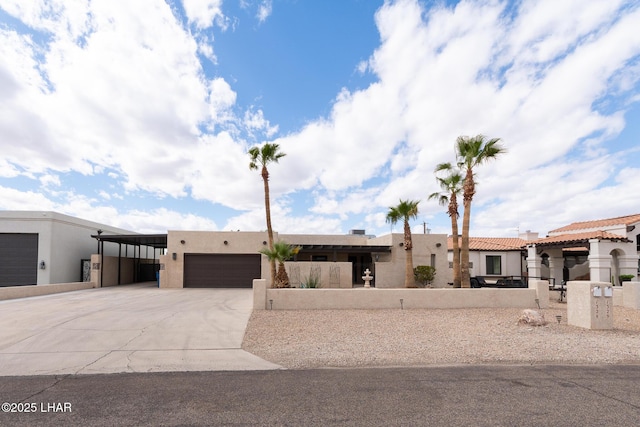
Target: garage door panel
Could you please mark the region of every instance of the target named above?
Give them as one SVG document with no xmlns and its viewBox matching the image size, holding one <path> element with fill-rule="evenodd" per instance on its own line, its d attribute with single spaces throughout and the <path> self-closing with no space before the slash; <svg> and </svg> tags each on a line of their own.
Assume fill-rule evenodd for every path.
<svg viewBox="0 0 640 427">
<path fill-rule="evenodd" d="M 38 241 L 38 234 L 4 233 L 0 233 L 0 286 L 33 285 L 37 283 Z"/>
<path fill-rule="evenodd" d="M 258 254 L 185 254 L 184 277 L 184 287 L 240 288 L 251 288 L 253 280 L 261 277 L 261 256 Z"/>
</svg>

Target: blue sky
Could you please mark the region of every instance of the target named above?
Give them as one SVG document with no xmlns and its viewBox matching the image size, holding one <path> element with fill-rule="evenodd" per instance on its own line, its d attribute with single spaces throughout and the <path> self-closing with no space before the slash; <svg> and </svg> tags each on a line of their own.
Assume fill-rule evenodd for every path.
<svg viewBox="0 0 640 427">
<path fill-rule="evenodd" d="M 635 1 L 508 1 L 238 0 L 38 1 L 0 0 L 0 210 L 51 210 L 139 232 L 163 232 L 174 229 L 211 230 L 263 230 L 265 226 L 262 186 L 259 174 L 248 169 L 248 148 L 266 142 L 279 143 L 287 156 L 270 168 L 274 229 L 286 233 L 345 233 L 357 227 L 379 235 L 392 230 L 384 220 L 387 209 L 401 198 L 420 200 L 420 216 L 412 225 L 415 232 L 422 232 L 424 222 L 435 233 L 450 233 L 450 222 L 443 208 L 426 198 L 438 189 L 432 172 L 437 163 L 454 160 L 453 144 L 457 136 L 482 134 L 502 138 L 507 154 L 477 170 L 479 184 L 472 212 L 473 236 L 516 236 L 519 230 L 548 231 L 571 222 L 639 213 L 640 205 L 640 5 Z"/>
</svg>

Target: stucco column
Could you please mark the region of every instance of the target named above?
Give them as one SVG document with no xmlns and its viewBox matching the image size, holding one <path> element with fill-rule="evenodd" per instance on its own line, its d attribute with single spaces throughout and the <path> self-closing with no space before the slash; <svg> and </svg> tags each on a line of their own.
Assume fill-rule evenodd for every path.
<svg viewBox="0 0 640 427">
<path fill-rule="evenodd" d="M 541 265 L 542 259 L 537 253 L 535 244 L 527 246 L 527 256 L 528 278 L 539 279 L 541 278 Z"/>
<path fill-rule="evenodd" d="M 635 279 L 632 280 L 637 280 L 638 262 L 638 257 L 637 252 L 631 255 L 627 255 L 619 256 L 619 263 L 620 275 L 634 275 Z"/>
<path fill-rule="evenodd" d="M 562 253 L 562 249 L 555 249 L 546 251 L 549 256 L 549 263 L 550 277 L 556 280 L 554 281 L 550 281 L 558 285 L 561 283 L 563 279 L 564 259 Z"/>
<path fill-rule="evenodd" d="M 604 282 L 611 283 L 611 266 L 612 256 L 605 252 L 606 248 L 602 247 L 601 242 L 597 239 L 589 239 L 590 249 L 589 256 L 588 256 L 590 272 L 590 280 L 593 282 Z"/>
</svg>

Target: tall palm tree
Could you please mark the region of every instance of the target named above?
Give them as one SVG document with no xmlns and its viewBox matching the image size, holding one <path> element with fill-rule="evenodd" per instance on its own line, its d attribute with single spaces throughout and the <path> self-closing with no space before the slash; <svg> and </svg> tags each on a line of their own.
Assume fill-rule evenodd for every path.
<svg viewBox="0 0 640 427">
<path fill-rule="evenodd" d="M 287 155 L 281 152 L 278 144 L 272 143 L 266 143 L 260 147 L 256 146 L 251 148 L 248 152 L 250 157 L 250 162 L 249 166 L 250 170 L 257 170 L 261 165 L 261 174 L 264 185 L 266 219 L 268 236 L 269 250 L 274 251 L 273 232 L 271 222 L 270 202 L 269 183 L 269 173 L 267 167 L 268 163 L 278 163 L 279 159 Z M 276 276 L 276 272 L 275 259 L 270 260 L 271 274 L 271 279 L 272 287 L 275 282 Z"/>
<path fill-rule="evenodd" d="M 500 138 L 487 139 L 484 135 L 478 135 L 474 137 L 462 136 L 457 137 L 455 149 L 458 165 L 464 171 L 465 175 L 463 185 L 463 204 L 464 208 L 462 232 L 461 265 L 461 286 L 468 289 L 471 285 L 470 283 L 469 260 L 469 232 L 471 205 L 475 192 L 475 185 L 474 168 L 490 160 L 494 160 L 498 155 L 506 152 L 505 148 L 499 144 Z"/>
<path fill-rule="evenodd" d="M 299 247 L 294 247 L 285 242 L 280 241 L 273 244 L 273 249 L 267 248 L 262 248 L 259 252 L 267 256 L 270 262 L 278 262 L 278 269 L 273 282 L 271 286 L 274 288 L 289 288 L 290 284 L 288 275 L 286 271 L 284 262 L 293 257 L 299 251 Z"/>
<path fill-rule="evenodd" d="M 405 265 L 406 269 L 405 274 L 405 287 L 410 288 L 416 288 L 415 279 L 413 268 L 412 251 L 412 243 L 411 230 L 409 224 L 409 219 L 416 219 L 418 214 L 418 207 L 419 201 L 405 200 L 400 199 L 400 203 L 396 206 L 390 207 L 385 220 L 393 225 L 402 219 L 404 223 L 404 247 L 406 258 Z"/>
<path fill-rule="evenodd" d="M 435 173 L 442 172 L 446 172 L 447 176 L 441 177 L 436 175 L 436 179 L 444 193 L 433 192 L 429 197 L 429 200 L 437 199 L 440 205 L 448 207 L 447 211 L 451 219 L 452 236 L 453 246 L 453 288 L 461 288 L 461 271 L 458 224 L 459 212 L 457 198 L 462 192 L 463 178 L 459 170 L 449 163 L 441 163 L 435 167 Z"/>
</svg>

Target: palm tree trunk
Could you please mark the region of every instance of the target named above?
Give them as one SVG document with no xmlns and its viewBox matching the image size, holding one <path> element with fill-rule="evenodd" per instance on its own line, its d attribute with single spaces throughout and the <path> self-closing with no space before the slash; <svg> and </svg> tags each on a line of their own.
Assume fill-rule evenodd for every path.
<svg viewBox="0 0 640 427">
<path fill-rule="evenodd" d="M 458 225 L 456 216 L 451 216 L 453 239 L 453 288 L 461 288 L 461 260 L 460 247 Z"/>
<path fill-rule="evenodd" d="M 412 251 L 412 243 L 411 232 L 408 220 L 405 218 L 404 225 L 404 233 L 405 265 L 405 287 L 410 288 L 416 288 L 415 279 L 413 268 Z"/>
<path fill-rule="evenodd" d="M 265 204 L 266 219 L 268 236 L 269 249 L 273 251 L 274 247 L 273 230 L 272 230 L 270 210 L 270 195 L 268 182 L 269 174 L 266 166 L 262 166 L 262 176 L 264 184 Z M 275 259 L 270 260 L 271 280 L 271 287 L 274 287 L 276 282 L 276 268 Z"/>
<path fill-rule="evenodd" d="M 469 233 L 470 215 L 471 201 L 465 198 L 464 203 L 464 208 L 462 232 L 462 239 L 461 258 L 460 262 L 461 266 L 461 288 L 471 288 L 469 265 Z"/>
<path fill-rule="evenodd" d="M 277 289 L 278 288 L 289 288 L 290 284 L 287 272 L 286 271 L 285 264 L 281 262 L 278 265 L 278 270 L 276 276 Z"/>
</svg>

